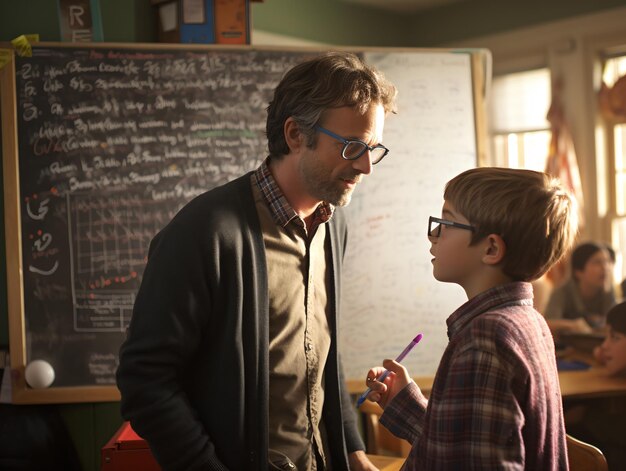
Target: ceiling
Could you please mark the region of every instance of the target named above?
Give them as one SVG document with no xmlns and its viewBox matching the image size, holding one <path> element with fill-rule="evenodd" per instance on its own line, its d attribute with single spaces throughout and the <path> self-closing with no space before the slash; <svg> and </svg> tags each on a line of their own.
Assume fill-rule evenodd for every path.
<svg viewBox="0 0 626 471">
<path fill-rule="evenodd" d="M 458 3 L 466 0 L 341 0 L 344 2 L 386 10 L 394 12 L 416 12 L 434 9 L 449 4 Z"/>
</svg>

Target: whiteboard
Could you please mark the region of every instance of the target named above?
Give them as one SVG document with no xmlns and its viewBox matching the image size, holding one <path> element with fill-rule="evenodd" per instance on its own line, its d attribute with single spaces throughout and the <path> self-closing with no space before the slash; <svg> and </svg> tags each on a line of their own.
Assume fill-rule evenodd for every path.
<svg viewBox="0 0 626 471">
<path fill-rule="evenodd" d="M 381 364 L 384 358 L 395 358 L 418 333 L 424 333 L 421 343 L 403 362 L 412 376 L 434 375 L 447 342 L 446 318 L 467 299 L 463 290 L 457 285 L 440 283 L 433 278 L 427 231 L 428 215 L 440 216 L 445 183 L 459 173 L 477 165 L 477 149 L 471 61 L 470 54 L 437 52 L 416 54 L 368 52 L 364 54 L 366 61 L 381 70 L 398 88 L 398 114 L 387 117 L 383 141 L 390 150 L 389 154 L 360 185 L 346 209 L 349 226 L 348 248 L 343 267 L 339 344 L 346 378 L 357 379 L 364 378 L 369 368 Z"/>
</svg>

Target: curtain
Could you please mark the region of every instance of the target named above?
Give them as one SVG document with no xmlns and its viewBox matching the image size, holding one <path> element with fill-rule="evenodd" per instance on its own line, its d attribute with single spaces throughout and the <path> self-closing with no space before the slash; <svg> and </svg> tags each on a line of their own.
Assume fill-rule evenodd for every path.
<svg viewBox="0 0 626 471">
<path fill-rule="evenodd" d="M 564 115 L 564 109 L 562 101 L 561 92 L 563 86 L 561 80 L 557 80 L 553 83 L 552 92 L 552 100 L 547 116 L 551 129 L 551 138 L 545 172 L 550 175 L 559 178 L 563 186 L 568 189 L 578 204 L 578 220 L 579 228 L 584 226 L 584 199 L 575 149 L 572 137 Z M 567 254 L 547 275 L 549 280 L 555 285 L 559 285 L 564 282 L 568 275 L 569 258 Z"/>
</svg>

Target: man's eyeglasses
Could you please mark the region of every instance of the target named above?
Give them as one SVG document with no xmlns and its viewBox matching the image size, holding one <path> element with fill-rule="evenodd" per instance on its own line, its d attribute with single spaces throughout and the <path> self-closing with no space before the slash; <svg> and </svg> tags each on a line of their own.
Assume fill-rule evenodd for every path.
<svg viewBox="0 0 626 471">
<path fill-rule="evenodd" d="M 317 125 L 316 130 L 336 139 L 344 144 L 341 155 L 346 160 L 356 160 L 367 151 L 369 150 L 371 157 L 371 161 L 373 165 L 378 163 L 389 153 L 389 149 L 382 144 L 378 144 L 374 146 L 370 146 L 366 143 L 360 140 L 354 140 L 346 139 L 326 129 L 321 126 Z"/>
<path fill-rule="evenodd" d="M 440 236 L 441 230 L 444 225 L 458 228 L 463 229 L 470 230 L 471 232 L 475 232 L 475 227 L 468 225 L 451 221 L 438 218 L 430 216 L 428 226 L 428 236 L 431 237 L 435 237 L 435 238 Z"/>
</svg>

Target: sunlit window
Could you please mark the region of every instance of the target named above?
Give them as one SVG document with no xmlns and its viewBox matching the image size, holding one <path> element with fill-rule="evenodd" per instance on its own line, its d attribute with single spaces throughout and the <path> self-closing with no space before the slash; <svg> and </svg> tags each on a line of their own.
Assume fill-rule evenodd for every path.
<svg viewBox="0 0 626 471">
<path fill-rule="evenodd" d="M 545 171 L 550 135 L 548 130 L 527 132 L 513 133 L 493 136 L 494 153 L 497 155 L 499 165 L 504 165 L 511 168 L 522 168 L 539 171 Z"/>
<path fill-rule="evenodd" d="M 551 98 L 550 71 L 545 68 L 497 76 L 493 80 L 489 111 L 494 164 L 514 168 L 523 168 L 541 171 L 545 170 L 550 138 L 549 123 L 546 118 Z"/>
<path fill-rule="evenodd" d="M 604 83 L 609 86 L 611 86 L 622 76 L 626 75 L 626 56 L 620 56 L 607 59 L 604 66 L 602 78 Z"/>
<path fill-rule="evenodd" d="M 609 183 L 606 213 L 611 223 L 611 244 L 619 250 L 618 266 L 616 266 L 618 279 L 626 279 L 626 264 L 623 263 L 625 254 L 621 253 L 626 247 L 626 118 L 606 118 L 607 137 L 611 145 L 607 146 L 607 165 L 604 173 L 609 178 Z M 609 87 L 613 86 L 620 77 L 626 75 L 626 55 L 608 58 L 604 61 L 602 80 Z"/>
</svg>

